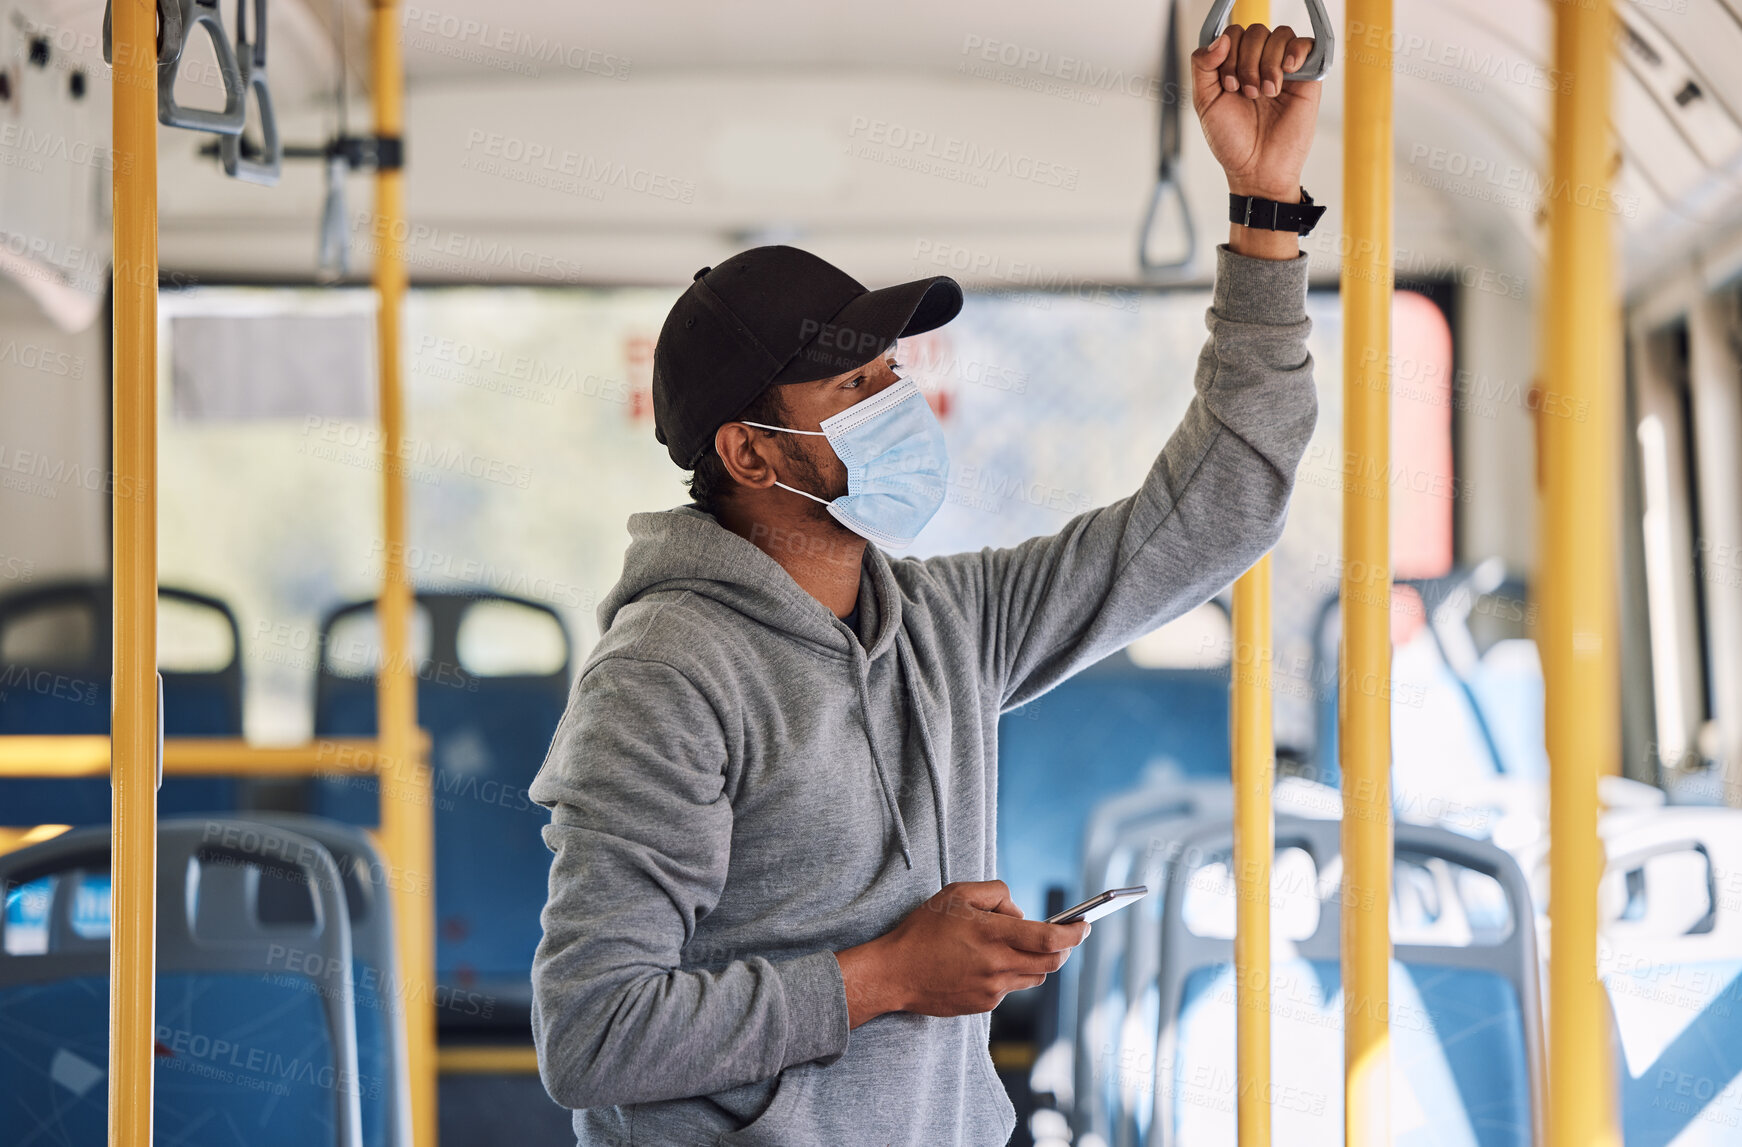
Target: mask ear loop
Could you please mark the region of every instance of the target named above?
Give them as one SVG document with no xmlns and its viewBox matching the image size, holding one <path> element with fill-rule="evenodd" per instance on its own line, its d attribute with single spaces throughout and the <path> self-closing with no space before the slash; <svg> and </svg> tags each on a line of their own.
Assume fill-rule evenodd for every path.
<svg viewBox="0 0 1742 1147">
<path fill-rule="evenodd" d="M 810 431 L 776 426 L 745 420 L 735 420 L 744 424 L 766 429 L 790 433 L 824 436 L 828 436 L 825 431 Z"/>
<path fill-rule="evenodd" d="M 798 434 L 814 435 L 828 437 L 825 431 L 810 431 L 776 426 L 745 420 L 737 420 L 745 424 L 769 430 Z M 832 505 L 831 501 L 790 486 L 776 480 L 774 486 L 799 494 L 825 506 Z"/>
<path fill-rule="evenodd" d="M 807 492 L 787 485 L 777 480 L 773 484 L 780 488 L 799 494 L 825 506 L 832 505 L 832 502 L 816 496 Z"/>
</svg>

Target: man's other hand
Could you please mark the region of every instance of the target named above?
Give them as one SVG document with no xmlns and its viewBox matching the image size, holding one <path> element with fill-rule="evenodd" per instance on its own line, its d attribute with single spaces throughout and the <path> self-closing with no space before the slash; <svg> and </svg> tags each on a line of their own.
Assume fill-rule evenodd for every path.
<svg viewBox="0 0 1742 1147">
<path fill-rule="evenodd" d="M 1259 23 L 1249 26 L 1231 25 L 1208 47 L 1192 52 L 1193 103 L 1212 154 L 1225 171 L 1231 193 L 1297 203 L 1302 169 L 1311 144 L 1323 83 L 1287 81 L 1288 74 L 1298 71 L 1314 44 L 1313 38 L 1296 36 L 1287 25 L 1272 30 Z"/>
<path fill-rule="evenodd" d="M 850 1027 L 855 1027 L 878 1015 L 897 1010 L 935 1016 L 954 1016 L 989 1012 L 1010 992 L 1038 986 L 1090 932 L 1088 923 L 1057 925 L 1025 920 L 1001 880 L 949 883 L 882 937 L 837 954 L 847 991 Z"/>
</svg>

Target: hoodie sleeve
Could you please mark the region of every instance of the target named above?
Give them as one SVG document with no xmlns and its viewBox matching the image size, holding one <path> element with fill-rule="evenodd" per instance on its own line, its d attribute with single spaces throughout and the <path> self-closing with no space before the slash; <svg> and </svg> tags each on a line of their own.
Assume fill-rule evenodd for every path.
<svg viewBox="0 0 1742 1147">
<path fill-rule="evenodd" d="M 926 559 L 925 564 L 963 611 L 967 628 L 980 636 L 983 669 L 1006 711 L 1033 699 L 1088 665 L 1212 597 L 1273 546 L 1281 533 L 1296 468 L 1314 427 L 1317 411 L 1305 309 L 1307 257 L 1275 262 L 1241 256 L 1219 245 L 1216 284 L 1206 322 L 1210 336 L 1198 360 L 1194 399 L 1138 491 L 1118 502 L 1074 517 L 1055 535 L 1032 538 L 1016 546 Z"/>
<path fill-rule="evenodd" d="M 553 812 L 543 838 L 555 854 L 532 973 L 532 1024 L 542 1082 L 556 1102 L 575 1109 L 699 1096 L 772 1077 L 791 1064 L 840 1058 L 848 1039 L 848 1010 L 838 961 L 829 950 L 777 962 L 752 956 L 709 971 L 680 971 L 680 950 L 723 891 L 734 815 L 724 789 L 725 741 L 715 709 L 685 676 L 664 663 L 614 655 L 585 669 L 530 794 Z"/>
</svg>

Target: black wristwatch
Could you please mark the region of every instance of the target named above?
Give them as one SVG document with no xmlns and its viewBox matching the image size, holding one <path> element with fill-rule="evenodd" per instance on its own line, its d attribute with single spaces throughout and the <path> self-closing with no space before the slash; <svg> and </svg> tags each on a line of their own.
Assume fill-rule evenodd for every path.
<svg viewBox="0 0 1742 1147">
<path fill-rule="evenodd" d="M 1230 194 L 1230 222 L 1256 229 L 1297 232 L 1301 236 L 1307 236 L 1327 209 L 1321 205 L 1316 205 L 1303 187 L 1299 204 L 1284 203 L 1256 197 Z"/>
</svg>

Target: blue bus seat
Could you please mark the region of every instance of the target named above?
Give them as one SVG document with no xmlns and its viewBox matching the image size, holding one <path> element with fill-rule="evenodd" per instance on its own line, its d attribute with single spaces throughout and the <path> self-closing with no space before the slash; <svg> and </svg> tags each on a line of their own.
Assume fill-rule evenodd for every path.
<svg viewBox="0 0 1742 1147">
<path fill-rule="evenodd" d="M 1234 794 L 1228 781 L 1149 784 L 1105 800 L 1092 814 L 1086 834 L 1082 890 L 1143 883 L 1152 890 L 1142 901 L 1101 921 L 1061 973 L 1059 1031 L 1075 1033 L 1074 1048 L 1123 1048 L 1157 1042 L 1159 1027 L 1160 932 L 1169 866 L 1183 858 L 1203 829 L 1232 823 Z M 1068 1060 L 1072 1077 L 1068 1090 L 1059 1086 L 1058 1065 L 1035 1080 L 1035 1087 L 1067 1098 L 1077 1110 L 1081 1129 L 1110 1142 L 1121 1115 L 1147 1102 L 1145 1094 L 1124 1095 L 1117 1073 L 1108 1073 L 1106 1056 L 1073 1054 Z M 1339 812 L 1337 792 L 1301 778 L 1284 778 L 1273 795 L 1276 814 L 1333 819 Z"/>
<path fill-rule="evenodd" d="M 508 595 L 479 592 L 416 594 L 416 604 L 429 621 L 429 655 L 417 667 L 419 724 L 431 733 L 436 866 L 438 1022 L 443 1028 L 524 1027 L 531 1007 L 530 966 L 542 932 L 540 916 L 547 894 L 550 855 L 541 835 L 549 815 L 526 796 L 567 704 L 572 647 L 560 614 L 542 603 Z M 461 631 L 472 611 L 486 604 L 530 611 L 560 635 L 561 664 L 545 672 L 486 675 L 475 672 L 462 655 Z M 344 649 L 335 646 L 335 631 L 344 624 L 368 620 L 374 601 L 359 601 L 334 610 L 322 623 L 315 709 L 316 736 L 375 736 L 375 679 L 372 665 L 362 672 L 344 673 Z M 353 824 L 378 823 L 378 789 L 373 777 L 324 777 L 313 783 L 311 812 Z"/>
<path fill-rule="evenodd" d="M 1527 1147 L 1534 1142 L 1528 1080 L 1533 1069 L 1524 1040 L 1519 1001 L 1506 977 L 1481 969 L 1411 964 L 1394 959 L 1390 966 L 1392 1141 L 1402 1147 Z M 1333 1145 L 1343 1143 L 1341 1032 L 1344 1006 L 1337 960 L 1292 958 L 1274 962 L 1272 970 L 1273 1016 L 1273 1118 L 1280 1142 Z M 1219 1134 L 1232 1132 L 1231 1087 L 1234 1067 L 1235 975 L 1229 962 L 1196 967 L 1183 984 L 1178 1026 L 1180 1052 L 1161 1087 L 1170 1091 L 1176 1138 L 1150 1142 L 1220 1142 Z"/>
<path fill-rule="evenodd" d="M 1047 885 L 1076 886 L 1075 859 L 1083 854 L 1083 828 L 1097 804 L 1149 774 L 1165 771 L 1177 779 L 1226 778 L 1229 774 L 1229 678 L 1227 669 L 1152 669 L 1138 666 L 1121 650 L 1064 681 L 1038 699 L 1003 715 L 999 722 L 998 805 L 999 874 L 1011 889 L 1012 899 L 1031 917 L 1041 910 Z"/>
<path fill-rule="evenodd" d="M 1742 874 L 1742 810 L 1717 807 L 1673 806 L 1605 816 L 1602 830 L 1609 859 L 1603 883 L 1599 968 L 1614 1015 L 1619 1045 L 1615 1063 L 1623 1139 L 1627 1147 L 1715 1147 L 1742 1142 L 1742 901 L 1737 892 Z"/>
<path fill-rule="evenodd" d="M 1546 749 L 1543 742 L 1543 685 L 1533 643 L 1521 638 L 1504 639 L 1479 656 L 1469 618 L 1484 594 L 1522 601 L 1528 596 L 1528 587 L 1519 579 L 1506 577 L 1495 559 L 1435 578 L 1397 578 L 1395 586 L 1414 591 L 1429 621 L 1419 636 L 1437 651 L 1442 671 L 1410 684 L 1394 696 L 1394 720 L 1409 724 L 1404 736 L 1394 736 L 1394 753 L 1406 769 L 1415 764 L 1434 779 L 1431 764 L 1412 751 L 1417 745 L 1435 749 L 1437 736 L 1457 742 L 1462 749 L 1460 767 L 1530 780 L 1546 780 Z M 1314 779 L 1331 786 L 1339 785 L 1340 767 L 1337 750 L 1339 599 L 1335 593 L 1323 600 L 1313 626 L 1314 745 L 1311 758 Z M 1404 785 L 1417 788 L 1415 778 L 1404 778 Z M 1435 713 L 1418 711 L 1432 701 Z M 1432 698 L 1416 696 L 1424 688 Z"/>
<path fill-rule="evenodd" d="M 1493 1146 L 1534 1143 L 1540 1110 L 1541 1041 L 1533 918 L 1523 874 L 1503 851 L 1443 829 L 1399 823 L 1392 979 L 1394 1134 L 1396 1143 Z M 1086 1049 L 1072 1121 L 1080 1137 L 1091 1131 L 1109 1144 L 1170 1144 L 1232 1141 L 1236 1090 L 1234 1054 L 1235 1000 L 1232 964 L 1232 887 L 1225 887 L 1231 836 L 1227 822 L 1207 822 L 1172 850 L 1159 903 L 1159 959 L 1104 990 L 1129 997 L 1110 1034 Z M 1293 942 L 1294 957 L 1277 960 L 1272 975 L 1274 1119 L 1278 1143 L 1342 1142 L 1341 1039 L 1336 879 L 1322 875 L 1339 866 L 1337 821 L 1277 816 L 1278 876 L 1291 850 L 1304 852 L 1314 873 L 1290 884 L 1294 901 L 1283 913 L 1311 909 L 1279 931 Z M 1486 894 L 1471 893 L 1465 869 L 1488 881 Z M 1406 871 L 1432 884 L 1415 890 Z M 1211 878 L 1220 865 L 1222 888 Z"/>
<path fill-rule="evenodd" d="M 352 972 L 359 1078 L 379 1082 L 381 1086 L 365 1089 L 361 1097 L 362 1141 L 366 1147 L 411 1147 L 411 1112 L 404 1025 L 399 1021 L 407 1004 L 421 1001 L 400 979 L 392 900 L 392 886 L 405 881 L 411 894 L 427 894 L 428 888 L 419 888 L 406 873 L 393 873 L 362 830 L 330 820 L 291 813 L 252 813 L 249 820 L 285 829 L 316 841 L 331 854 L 343 881 L 352 941 Z"/>
<path fill-rule="evenodd" d="M 360 1096 L 379 1082 L 359 1075 L 350 984 L 350 934 L 341 876 L 330 855 L 314 840 L 273 827 L 228 820 L 180 819 L 159 824 L 154 1139 L 194 1147 L 357 1147 L 361 1143 Z M 7 1034 L 7 1054 L 0 1058 L 0 1125 L 22 1142 L 100 1145 L 106 1142 L 109 978 L 109 831 L 101 827 L 78 829 L 0 858 L 0 885 L 6 889 L 6 913 L 0 920 L 0 1026 Z"/>
<path fill-rule="evenodd" d="M 1082 873 L 1065 898 L 1073 903 L 1105 888 L 1145 883 L 1152 891 L 1147 898 L 1100 921 L 1060 973 L 1058 1033 L 1074 1040 L 1069 1080 L 1044 1076 L 1032 1079 L 1034 1089 L 1067 1098 L 1083 1117 L 1079 1129 L 1109 1140 L 1110 1113 L 1117 1104 L 1112 1080 L 1096 1070 L 1095 1056 L 1081 1050 L 1114 1046 L 1133 1004 L 1133 970 L 1149 959 L 1151 942 L 1159 943 L 1159 915 L 1166 861 L 1177 854 L 1177 839 L 1193 834 L 1206 824 L 1227 821 L 1231 816 L 1231 788 L 1227 781 L 1186 783 L 1152 783 L 1103 800 L 1089 816 L 1084 832 Z M 1055 1072 L 1064 1066 L 1049 1058 Z"/>
<path fill-rule="evenodd" d="M 107 581 L 68 581 L 33 588 L 0 598 L 0 734 L 109 734 L 111 700 L 112 612 L 111 587 Z M 167 586 L 159 588 L 159 601 L 212 615 L 230 635 L 230 656 L 225 664 L 189 671 L 163 670 L 164 736 L 241 736 L 243 732 L 243 686 L 240 631 L 234 613 L 219 598 Z M 0 780 L 0 824 L 105 824 L 110 818 L 111 796 L 107 779 L 47 780 Z M 239 784 L 231 778 L 166 777 L 158 793 L 160 815 L 232 812 L 239 807 Z M 51 653 L 32 651 L 15 659 L 4 651 L 27 638 L 29 626 L 64 626 Z"/>
<path fill-rule="evenodd" d="M 1484 710 L 1489 714 L 1495 739 L 1505 761 L 1507 774 L 1529 781 L 1546 782 L 1548 774 L 1545 726 L 1545 688 L 1539 651 L 1534 641 L 1522 637 L 1497 641 L 1482 656 L 1471 686 Z"/>
</svg>

